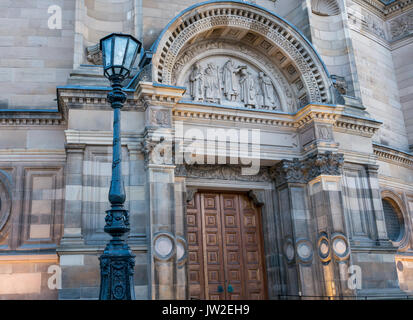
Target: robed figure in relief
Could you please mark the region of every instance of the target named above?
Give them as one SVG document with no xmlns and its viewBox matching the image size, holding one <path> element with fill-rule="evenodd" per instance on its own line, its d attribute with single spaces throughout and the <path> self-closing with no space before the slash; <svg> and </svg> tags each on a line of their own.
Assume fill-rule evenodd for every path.
<svg viewBox="0 0 413 320">
<path fill-rule="evenodd" d="M 197 62 L 193 67 L 190 76 L 189 80 L 190 84 L 190 94 L 194 101 L 202 101 L 204 97 L 203 91 L 204 85 L 204 78 L 201 67 Z"/>
<path fill-rule="evenodd" d="M 239 94 L 238 90 L 236 73 L 238 73 L 241 67 L 235 67 L 234 63 L 232 59 L 230 59 L 224 64 L 222 72 L 222 82 L 224 95 L 227 100 L 232 101 L 236 101 L 237 98 Z"/>
</svg>

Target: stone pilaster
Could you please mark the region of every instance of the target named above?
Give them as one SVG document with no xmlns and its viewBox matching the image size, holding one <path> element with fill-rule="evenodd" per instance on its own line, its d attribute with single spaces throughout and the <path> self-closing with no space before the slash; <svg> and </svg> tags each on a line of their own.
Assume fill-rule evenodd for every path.
<svg viewBox="0 0 413 320">
<path fill-rule="evenodd" d="M 281 239 L 284 251 L 282 258 L 286 264 L 285 272 L 289 282 L 285 291 L 287 295 L 318 296 L 331 298 L 354 294 L 348 287 L 348 271 L 350 255 L 350 248 L 346 230 L 341 191 L 341 170 L 343 162 L 343 155 L 328 152 L 314 154 L 303 160 L 283 161 L 271 169 L 272 175 L 275 180 L 277 188 L 281 227 Z"/>
<path fill-rule="evenodd" d="M 173 139 L 172 118 L 172 108 L 182 95 L 185 89 L 166 86 L 159 86 L 141 82 L 137 90 L 139 98 L 144 102 L 145 110 L 145 130 L 142 143 L 142 149 L 145 155 L 147 200 L 149 213 L 147 222 L 149 247 L 148 256 L 150 263 L 149 270 L 151 286 L 151 299 L 182 299 L 186 297 L 185 288 L 186 275 L 181 263 L 183 259 L 180 255 L 185 246 L 183 234 L 183 209 L 182 198 L 183 184 L 175 181 L 175 167 L 172 157 L 172 143 Z"/>
<path fill-rule="evenodd" d="M 315 280 L 318 279 L 318 271 L 317 266 L 314 262 L 314 222 L 311 215 L 307 193 L 306 180 L 303 171 L 303 163 L 297 159 L 293 161 L 282 161 L 270 170 L 276 184 L 276 189 L 279 215 L 278 220 L 281 224 L 280 229 L 280 241 L 282 253 L 280 255 L 281 260 L 284 261 L 284 265 L 282 277 L 285 284 L 284 293 L 290 299 L 301 296 L 313 297 L 320 295 L 319 283 Z"/>
<path fill-rule="evenodd" d="M 63 236 L 61 242 L 61 247 L 71 246 L 82 246 L 84 242 L 82 231 L 82 195 L 83 173 L 83 161 L 85 148 L 85 144 L 68 144 L 66 147 L 67 160 L 65 176 L 66 176 L 65 198 L 64 225 Z"/>
</svg>

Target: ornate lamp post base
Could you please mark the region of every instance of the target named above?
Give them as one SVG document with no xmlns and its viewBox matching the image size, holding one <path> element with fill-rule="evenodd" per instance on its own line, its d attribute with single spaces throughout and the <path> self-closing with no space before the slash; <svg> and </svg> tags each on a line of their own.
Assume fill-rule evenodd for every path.
<svg viewBox="0 0 413 320">
<path fill-rule="evenodd" d="M 134 300 L 135 296 L 134 287 L 134 281 L 133 277 L 134 271 L 135 257 L 126 243 L 122 243 L 122 248 L 115 247 L 111 240 L 109 244 L 106 247 L 104 253 L 100 256 L 101 278 L 100 296 L 99 297 L 100 300 Z"/>
<path fill-rule="evenodd" d="M 101 278 L 100 295 L 100 300 L 135 300 L 133 273 L 134 274 L 135 257 L 126 242 L 121 238 L 124 233 L 129 230 L 128 211 L 119 206 L 112 206 L 112 209 L 107 211 L 105 231 L 111 234 L 112 238 L 107 245 L 103 253 L 100 257 Z"/>
</svg>

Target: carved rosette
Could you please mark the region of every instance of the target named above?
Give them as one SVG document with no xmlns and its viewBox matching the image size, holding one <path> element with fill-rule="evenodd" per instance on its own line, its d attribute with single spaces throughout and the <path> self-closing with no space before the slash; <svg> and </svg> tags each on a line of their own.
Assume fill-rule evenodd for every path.
<svg viewBox="0 0 413 320">
<path fill-rule="evenodd" d="M 278 185 L 286 183 L 306 183 L 321 175 L 341 175 L 344 159 L 342 154 L 334 154 L 331 152 L 327 152 L 323 154 L 316 154 L 305 160 L 294 159 L 293 161 L 286 160 L 282 161 L 270 169 L 271 176 L 276 181 Z"/>
</svg>

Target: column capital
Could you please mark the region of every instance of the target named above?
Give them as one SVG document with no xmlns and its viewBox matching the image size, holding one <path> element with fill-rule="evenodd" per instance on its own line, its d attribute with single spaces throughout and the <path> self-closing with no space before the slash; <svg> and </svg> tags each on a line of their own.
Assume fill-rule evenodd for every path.
<svg viewBox="0 0 413 320">
<path fill-rule="evenodd" d="M 297 158 L 293 160 L 284 160 L 273 166 L 270 170 L 271 177 L 276 181 L 278 185 L 286 183 L 299 183 L 304 184 L 321 175 L 331 175 L 340 176 L 342 173 L 342 168 L 344 161 L 343 154 L 335 153 L 328 151 L 324 153 L 317 153 L 301 160 Z"/>
</svg>

